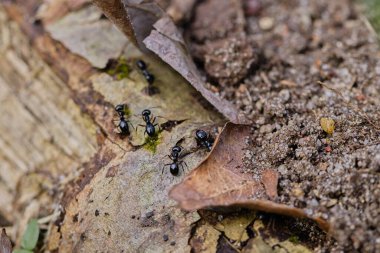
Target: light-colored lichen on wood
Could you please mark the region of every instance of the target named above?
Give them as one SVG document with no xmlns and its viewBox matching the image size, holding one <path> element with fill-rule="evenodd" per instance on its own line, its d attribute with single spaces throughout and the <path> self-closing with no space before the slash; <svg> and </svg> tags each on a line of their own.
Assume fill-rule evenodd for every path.
<svg viewBox="0 0 380 253">
<path fill-rule="evenodd" d="M 127 43 L 126 37 L 111 23 L 105 19 L 101 20 L 100 18 L 102 14 L 95 6 L 90 6 L 71 13 L 51 24 L 47 25 L 47 29 L 53 38 L 61 42 L 72 52 L 80 55 L 88 60 L 94 67 L 101 68 L 106 67 L 107 62 L 110 58 L 117 59 L 121 54 Z M 90 37 L 94 39 L 90 41 L 86 39 Z"/>
</svg>

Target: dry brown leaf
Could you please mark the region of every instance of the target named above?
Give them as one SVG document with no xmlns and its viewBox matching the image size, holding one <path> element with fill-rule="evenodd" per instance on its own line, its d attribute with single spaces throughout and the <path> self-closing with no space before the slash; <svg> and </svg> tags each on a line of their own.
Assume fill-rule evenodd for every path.
<svg viewBox="0 0 380 253">
<path fill-rule="evenodd" d="M 245 142 L 245 138 L 249 133 L 251 127 L 228 123 L 218 138 L 212 152 L 181 184 L 175 186 L 170 192 L 170 196 L 179 202 L 182 208 L 189 210 L 195 210 L 206 206 L 225 205 L 233 204 L 237 201 L 255 199 L 268 199 L 276 196 L 277 186 L 277 172 L 269 169 L 263 172 L 263 176 L 259 180 L 252 177 L 252 174 L 242 172 L 244 167 L 243 162 Z"/>
<path fill-rule="evenodd" d="M 105 16 L 109 19 L 136 45 L 137 45 L 137 41 L 134 35 L 134 33 L 133 28 L 123 4 L 121 0 L 92 0 L 92 3 L 96 5 L 99 9 L 101 9 Z"/>
<path fill-rule="evenodd" d="M 297 217 L 307 217 L 316 221 L 323 230 L 329 231 L 329 224 L 320 218 L 310 217 L 301 209 L 296 208 L 277 203 L 270 200 L 277 196 L 277 188 L 278 174 L 276 171 L 269 169 L 263 171 L 257 180 L 249 173 L 242 173 L 245 142 L 245 138 L 250 131 L 250 127 L 242 125 L 236 125 L 231 123 L 227 123 L 217 140 L 212 151 L 205 160 L 185 178 L 182 182 L 171 189 L 169 196 L 178 202 L 181 208 L 188 211 L 211 207 L 230 206 L 234 206 L 241 207 Z"/>
<path fill-rule="evenodd" d="M 102 10 L 105 15 L 125 34 L 127 35 L 132 42 L 144 51 L 147 51 L 142 41 L 149 35 L 153 28 L 153 24 L 165 14 L 163 10 L 158 5 L 158 4 L 151 0 L 103 0 L 91 0 L 95 5 Z"/>
<path fill-rule="evenodd" d="M 0 237 L 0 253 L 11 253 L 12 251 L 12 245 L 10 240 L 6 233 L 6 231 L 3 227 Z"/>
<path fill-rule="evenodd" d="M 166 15 L 165 13 L 155 1 L 149 0 L 122 0 L 128 16 L 128 20 L 130 21 L 132 29 L 138 45 L 140 48 L 145 49 L 143 42 L 144 39 L 149 35 L 153 28 L 154 23 L 162 17 Z"/>
</svg>

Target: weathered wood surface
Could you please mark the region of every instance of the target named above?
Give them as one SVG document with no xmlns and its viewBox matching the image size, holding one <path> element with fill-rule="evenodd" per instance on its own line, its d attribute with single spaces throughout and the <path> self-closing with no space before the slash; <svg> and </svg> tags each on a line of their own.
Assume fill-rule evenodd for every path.
<svg viewBox="0 0 380 253">
<path fill-rule="evenodd" d="M 0 181 L 1 196 L 0 201 L 0 213 L 8 221 L 12 223 L 20 222 L 25 224 L 29 214 L 22 212 L 31 207 L 44 216 L 48 215 L 51 210 L 42 204 L 52 202 L 53 192 L 68 183 L 69 179 L 79 173 L 81 164 L 94 155 L 98 147 L 96 133 L 100 129 L 89 117 L 82 114 L 80 108 L 73 101 L 70 88 L 61 80 L 31 46 L 30 39 L 22 33 L 17 23 L 11 20 L 1 6 L 0 13 L 0 49 L 2 57 L 0 57 L 0 98 L 1 102 L 0 113 L 0 154 L 1 158 Z"/>
</svg>

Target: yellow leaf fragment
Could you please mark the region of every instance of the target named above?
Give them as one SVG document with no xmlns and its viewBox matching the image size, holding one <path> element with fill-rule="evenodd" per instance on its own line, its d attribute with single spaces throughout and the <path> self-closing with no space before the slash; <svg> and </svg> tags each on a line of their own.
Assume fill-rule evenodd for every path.
<svg viewBox="0 0 380 253">
<path fill-rule="evenodd" d="M 320 124 L 323 130 L 327 133 L 331 135 L 334 132 L 335 128 L 335 123 L 333 119 L 332 118 L 322 117 L 320 120 Z"/>
<path fill-rule="evenodd" d="M 206 222 L 203 223 L 205 224 L 200 225 L 197 229 L 194 235 L 190 240 L 190 244 L 192 248 L 195 252 L 205 253 L 210 252 L 216 252 L 217 248 L 218 240 L 220 236 L 221 232 L 215 229 L 213 226 Z"/>
<path fill-rule="evenodd" d="M 216 229 L 224 233 L 226 237 L 234 241 L 245 241 L 249 238 L 247 233 L 246 230 L 247 226 L 255 219 L 256 215 L 254 212 L 249 212 L 242 215 L 238 216 L 227 217 L 220 222 L 215 225 L 215 229 Z"/>
</svg>

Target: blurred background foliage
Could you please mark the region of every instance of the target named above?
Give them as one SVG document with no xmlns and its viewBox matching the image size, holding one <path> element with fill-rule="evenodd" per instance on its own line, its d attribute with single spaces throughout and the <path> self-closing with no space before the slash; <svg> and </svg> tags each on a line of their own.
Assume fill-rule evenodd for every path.
<svg viewBox="0 0 380 253">
<path fill-rule="evenodd" d="M 378 38 L 380 38 L 380 0 L 362 0 L 364 4 L 366 16 L 367 16 L 370 22 L 377 34 Z"/>
</svg>

